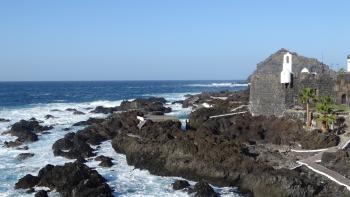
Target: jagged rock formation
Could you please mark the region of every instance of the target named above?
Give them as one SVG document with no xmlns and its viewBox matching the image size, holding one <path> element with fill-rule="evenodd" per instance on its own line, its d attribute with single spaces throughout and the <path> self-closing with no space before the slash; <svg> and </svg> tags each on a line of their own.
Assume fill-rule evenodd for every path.
<svg viewBox="0 0 350 197">
<path fill-rule="evenodd" d="M 29 174 L 20 179 L 16 184 L 15 189 L 29 189 L 35 186 L 41 186 L 48 187 L 57 191 L 64 197 L 76 196 L 77 197 L 97 196 L 104 197 L 112 197 L 112 191 L 108 184 L 106 184 L 106 180 L 95 170 L 90 169 L 88 166 L 79 162 L 72 163 L 67 163 L 63 166 L 59 166 L 47 165 L 39 171 L 38 176 L 34 176 Z"/>
<path fill-rule="evenodd" d="M 290 52 L 293 56 L 293 60 L 292 58 L 293 64 L 292 71 L 295 75 L 297 78 L 303 68 L 307 68 L 310 72 L 315 72 L 319 74 L 324 73 L 331 73 L 334 77 L 336 73 L 333 70 L 329 68 L 329 66 L 321 62 L 314 58 L 310 58 L 302 56 L 295 52 L 288 51 L 287 49 L 282 48 L 271 55 L 263 61 L 257 64 L 257 68 L 256 69 L 248 79 L 250 79 L 252 75 L 257 74 L 280 74 L 282 70 L 283 56 L 285 53 Z"/>
</svg>

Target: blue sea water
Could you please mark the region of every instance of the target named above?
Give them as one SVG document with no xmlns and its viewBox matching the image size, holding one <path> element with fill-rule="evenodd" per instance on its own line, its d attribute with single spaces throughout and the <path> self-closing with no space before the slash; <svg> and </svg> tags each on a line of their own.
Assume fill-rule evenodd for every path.
<svg viewBox="0 0 350 197">
<path fill-rule="evenodd" d="M 102 117 L 106 115 L 89 113 L 90 109 L 100 105 L 108 107 L 119 105 L 122 100 L 141 97 L 160 96 L 165 98 L 169 101 L 168 106 L 174 109 L 170 114 L 178 117 L 183 121 L 192 109 L 184 109 L 178 104 L 172 104 L 172 101 L 183 99 L 186 94 L 229 90 L 233 91 L 247 88 L 245 81 L 107 81 L 89 82 L 0 82 L 0 118 L 10 119 L 10 122 L 0 122 L 0 133 L 9 129 L 12 124 L 22 119 L 29 119 L 33 117 L 44 122 L 43 125 L 54 125 L 54 129 L 50 130 L 49 134 L 39 136 L 39 141 L 28 144 L 29 150 L 22 150 L 2 147 L 5 141 L 13 140 L 16 138 L 8 135 L 0 135 L 0 196 L 33 196 L 33 194 L 26 194 L 24 190 L 14 190 L 14 184 L 19 178 L 29 173 L 36 175 L 41 168 L 48 164 L 60 165 L 73 160 L 54 156 L 51 149 L 53 143 L 64 136 L 69 131 L 64 131 L 64 128 L 71 128 L 70 132 L 75 132 L 83 127 L 71 127 L 75 123 L 93 117 Z M 103 143 L 97 153 L 112 157 L 115 165 L 111 168 L 102 168 L 93 160 L 88 160 L 87 165 L 94 168 L 107 179 L 107 183 L 115 190 L 114 196 L 187 196 L 186 192 L 171 190 L 171 183 L 179 177 L 162 177 L 151 175 L 145 170 L 137 170 L 127 164 L 124 155 L 118 154 L 113 150 L 109 141 Z M 239 196 L 234 188 L 214 188 L 224 196 Z M 22 161 L 16 159 L 17 154 L 30 152 L 36 154 L 32 158 Z M 75 108 L 85 113 L 85 115 L 75 115 L 64 110 L 68 108 Z M 50 114 L 57 118 L 45 120 L 44 116 Z M 53 191 L 50 196 L 60 196 Z M 56 108 L 60 111 L 51 111 Z"/>
</svg>

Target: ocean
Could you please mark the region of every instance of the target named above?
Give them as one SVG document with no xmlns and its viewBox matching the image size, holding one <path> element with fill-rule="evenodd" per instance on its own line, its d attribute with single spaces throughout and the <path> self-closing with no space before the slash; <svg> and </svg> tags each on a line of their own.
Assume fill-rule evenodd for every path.
<svg viewBox="0 0 350 197">
<path fill-rule="evenodd" d="M 184 109 L 178 104 L 172 104 L 173 101 L 184 99 L 185 95 L 203 92 L 214 92 L 227 90 L 234 91 L 243 89 L 248 86 L 243 81 L 234 80 L 230 81 L 118 81 L 52 82 L 0 82 L 0 118 L 10 119 L 10 122 L 0 122 L 0 133 L 9 129 L 11 125 L 20 120 L 34 118 L 43 121 L 42 125 L 53 125 L 54 127 L 49 134 L 40 135 L 38 142 L 28 143 L 29 150 L 18 150 L 14 148 L 4 148 L 3 143 L 16 138 L 8 135 L 0 135 L 0 196 L 33 196 L 33 194 L 26 194 L 24 190 L 15 190 L 14 186 L 18 179 L 29 173 L 35 175 L 47 164 L 60 165 L 73 161 L 62 157 L 54 157 L 51 147 L 54 142 L 62 137 L 68 132 L 76 132 L 84 127 L 71 127 L 75 123 L 93 117 L 103 117 L 107 115 L 89 113 L 90 109 L 101 105 L 107 107 L 117 106 L 124 100 L 154 96 L 166 98 L 169 106 L 174 110 L 169 114 L 179 117 L 183 122 L 189 114 L 191 109 Z M 97 154 L 112 157 L 115 165 L 110 168 L 103 168 L 98 166 L 98 162 L 92 161 L 87 162 L 88 166 L 95 168 L 101 175 L 107 179 L 107 183 L 115 190 L 114 196 L 188 196 L 186 192 L 172 190 L 171 183 L 180 177 L 163 177 L 151 175 L 148 171 L 135 169 L 127 164 L 125 156 L 117 153 L 112 149 L 110 141 L 106 141 L 101 146 Z M 223 196 L 238 196 L 236 188 L 227 187 L 223 188 L 214 187 Z M 34 153 L 33 157 L 23 161 L 16 160 L 16 156 L 21 153 Z M 75 115 L 64 110 L 68 108 L 74 108 L 85 113 L 85 115 Z M 45 120 L 44 116 L 50 114 L 57 118 Z M 58 192 L 50 192 L 50 196 L 59 196 Z M 71 128 L 71 131 L 64 131 L 64 128 Z M 56 108 L 60 111 L 51 111 Z"/>
</svg>

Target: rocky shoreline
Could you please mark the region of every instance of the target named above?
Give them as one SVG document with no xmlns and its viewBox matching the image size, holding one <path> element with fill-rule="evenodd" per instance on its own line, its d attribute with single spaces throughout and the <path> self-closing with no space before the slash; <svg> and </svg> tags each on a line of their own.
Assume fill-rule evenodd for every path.
<svg viewBox="0 0 350 197">
<path fill-rule="evenodd" d="M 198 186 L 193 188 L 183 187 L 182 189 L 194 192 L 199 196 L 216 196 L 207 185 L 207 183 L 217 186 L 236 186 L 243 195 L 262 197 L 273 196 L 350 196 L 350 191 L 302 167 L 295 167 L 295 161 L 304 157 L 289 150 L 295 147 L 311 149 L 330 147 L 339 144 L 339 138 L 333 134 L 324 134 L 317 131 L 307 132 L 302 128 L 302 123 L 295 120 L 273 117 L 251 116 L 247 110 L 249 91 L 235 92 L 206 93 L 188 96 L 186 100 L 176 102 L 181 103 L 183 107 L 190 107 L 194 109 L 189 116 L 186 131 L 181 128 L 181 122 L 172 120 L 158 121 L 148 120 L 139 128 L 140 117 L 144 117 L 148 114 L 159 115 L 172 111 L 165 105 L 166 101 L 162 98 L 138 99 L 131 101 L 125 101 L 119 106 L 110 108 L 100 107 L 93 109 L 91 113 L 111 114 L 105 119 L 90 119 L 76 124 L 75 126 L 89 125 L 75 133 L 69 133 L 63 138 L 56 141 L 52 146 L 54 155 L 76 160 L 76 162 L 60 166 L 46 166 L 41 171 L 57 169 L 63 174 L 46 178 L 47 183 L 61 177 L 65 173 L 74 173 L 77 168 L 82 170 L 89 175 L 73 182 L 65 181 L 71 186 L 65 190 L 59 189 L 63 187 L 57 183 L 43 184 L 41 172 L 38 176 L 28 175 L 19 180 L 15 187 L 24 188 L 23 183 L 34 182 L 30 184 L 24 184 L 26 189 L 30 189 L 34 186 L 40 184 L 56 190 L 64 196 L 70 196 L 72 192 L 80 191 L 82 196 L 91 195 L 99 193 L 103 196 L 110 196 L 112 189 L 94 171 L 83 164 L 88 159 L 96 155 L 93 146 L 97 146 L 107 140 L 111 140 L 114 150 L 118 153 L 125 154 L 128 164 L 140 169 L 145 169 L 153 174 L 163 176 L 177 176 L 200 182 Z M 35 122 L 30 124 L 29 142 L 36 131 L 41 132 L 50 128 L 42 127 Z M 23 139 L 23 132 L 27 136 L 28 130 L 22 131 L 14 125 L 8 133 Z M 110 167 L 112 163 L 110 157 L 98 156 L 101 166 Z M 213 116 L 233 112 L 243 112 L 237 115 L 218 118 L 209 118 Z M 79 115 L 76 110 L 70 109 L 75 115 Z M 99 181 L 92 180 L 89 174 Z M 89 190 L 81 189 L 88 186 Z M 19 140 L 26 143 L 28 140 Z"/>
</svg>

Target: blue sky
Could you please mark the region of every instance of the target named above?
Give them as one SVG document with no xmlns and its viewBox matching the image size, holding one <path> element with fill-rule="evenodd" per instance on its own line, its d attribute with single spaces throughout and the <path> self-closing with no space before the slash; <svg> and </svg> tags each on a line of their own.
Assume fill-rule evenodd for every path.
<svg viewBox="0 0 350 197">
<path fill-rule="evenodd" d="M 350 1 L 342 0 L 333 1 L 323 0 L 268 1 L 238 0 L 209 1 L 205 0 L 147 0 L 103 1 L 77 0 L 45 1 L 35 0 L 29 1 L 5 0 L 0 2 L 0 81 L 45 80 L 127 80 L 226 79 L 244 79 L 255 69 L 256 64 L 280 48 L 286 48 L 304 55 L 321 59 L 326 63 L 338 68 L 345 65 L 346 57 L 350 52 L 350 34 L 349 15 Z"/>
</svg>

